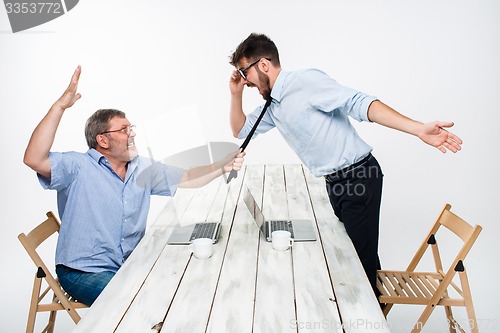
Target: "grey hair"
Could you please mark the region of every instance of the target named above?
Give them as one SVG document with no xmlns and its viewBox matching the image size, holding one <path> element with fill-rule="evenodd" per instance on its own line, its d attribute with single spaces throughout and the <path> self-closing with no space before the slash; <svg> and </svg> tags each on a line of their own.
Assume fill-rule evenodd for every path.
<svg viewBox="0 0 500 333">
<path fill-rule="evenodd" d="M 90 117 L 88 119 L 85 125 L 85 135 L 88 147 L 91 148 L 96 148 L 98 144 L 96 137 L 100 134 L 108 130 L 108 124 L 111 119 L 115 117 L 122 118 L 126 117 L 125 113 L 119 110 L 115 109 L 99 109 Z"/>
</svg>

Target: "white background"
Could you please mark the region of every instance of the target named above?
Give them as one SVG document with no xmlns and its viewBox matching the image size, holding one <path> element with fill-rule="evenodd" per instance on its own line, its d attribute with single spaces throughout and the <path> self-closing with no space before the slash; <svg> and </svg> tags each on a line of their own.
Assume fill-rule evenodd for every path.
<svg viewBox="0 0 500 333">
<path fill-rule="evenodd" d="M 33 129 L 64 90 L 76 66 L 81 63 L 83 69 L 79 89 L 83 97 L 63 118 L 53 147 L 54 151 L 86 151 L 83 129 L 84 121 L 98 108 L 111 107 L 125 111 L 130 121 L 139 125 L 188 104 L 197 106 L 205 140 L 239 142 L 232 138 L 228 122 L 229 97 L 228 82 L 232 70 L 228 58 L 236 46 L 252 32 L 266 33 L 274 40 L 280 51 L 282 66 L 287 70 L 317 66 L 341 83 L 376 96 L 402 113 L 420 121 L 449 120 L 456 122 L 453 131 L 464 140 L 462 152 L 443 154 L 414 137 L 369 123 L 356 124 L 362 137 L 372 146 L 385 174 L 381 220 L 380 253 L 383 267 L 389 269 L 405 268 L 445 202 L 452 204 L 454 211 L 472 224 L 481 224 L 484 229 L 466 262 L 481 332 L 499 332 L 500 324 L 497 299 L 500 294 L 498 259 L 494 259 L 500 251 L 498 208 L 498 136 L 499 109 L 496 102 L 500 88 L 500 2 L 496 1 L 312 1 L 111 1 L 82 1 L 71 11 L 56 20 L 21 33 L 11 34 L 5 9 L 0 9 L 0 134 L 4 151 L 1 164 L 2 184 L 1 280 L 3 301 L 0 324 L 1 332 L 20 332 L 24 330 L 35 268 L 17 239 L 17 235 L 34 227 L 48 210 L 57 211 L 55 192 L 42 190 L 33 172 L 22 163 L 23 153 Z M 248 148 L 246 163 L 299 163 L 276 130 L 257 138 Z M 394 332 L 406 332 L 423 308 L 414 306 L 396 306 L 388 318 Z M 444 310 L 438 308 L 424 331 L 445 332 Z M 246 91 L 244 108 L 249 112 L 262 101 L 256 91 Z M 68 332 L 73 325 L 66 314 L 59 313 L 56 332 Z M 154 201 L 150 217 L 151 221 L 168 199 L 162 198 Z M 465 311 L 456 310 L 457 318 L 466 318 Z M 53 247 L 45 251 L 48 257 L 53 257 Z M 186 130 L 190 134 L 190 124 L 181 124 Z M 163 143 L 175 147 L 176 141 Z"/>
</svg>

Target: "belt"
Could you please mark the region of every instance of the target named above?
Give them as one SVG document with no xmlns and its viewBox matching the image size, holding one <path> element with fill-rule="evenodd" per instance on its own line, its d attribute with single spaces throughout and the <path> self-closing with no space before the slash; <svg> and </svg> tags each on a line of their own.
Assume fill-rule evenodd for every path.
<svg viewBox="0 0 500 333">
<path fill-rule="evenodd" d="M 361 160 L 353 164 L 335 172 L 324 176 L 326 180 L 326 181 L 330 181 L 330 178 L 337 178 L 338 180 L 338 176 L 340 176 L 344 175 L 348 172 L 362 165 L 368 161 L 372 156 L 371 152 L 368 155 Z"/>
</svg>

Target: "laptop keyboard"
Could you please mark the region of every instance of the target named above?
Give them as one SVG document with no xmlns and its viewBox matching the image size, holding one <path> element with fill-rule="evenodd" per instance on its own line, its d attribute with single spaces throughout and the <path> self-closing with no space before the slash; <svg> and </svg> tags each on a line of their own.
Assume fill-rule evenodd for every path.
<svg viewBox="0 0 500 333">
<path fill-rule="evenodd" d="M 212 238 L 214 234 L 215 229 L 217 225 L 217 223 L 196 223 L 194 227 L 193 231 L 191 235 L 190 240 L 191 241 L 198 238 Z"/>
<path fill-rule="evenodd" d="M 291 234 L 291 238 L 294 238 L 292 223 L 291 221 L 287 220 L 272 220 L 274 221 L 270 221 L 271 225 L 271 231 L 282 230 L 289 231 Z"/>
</svg>

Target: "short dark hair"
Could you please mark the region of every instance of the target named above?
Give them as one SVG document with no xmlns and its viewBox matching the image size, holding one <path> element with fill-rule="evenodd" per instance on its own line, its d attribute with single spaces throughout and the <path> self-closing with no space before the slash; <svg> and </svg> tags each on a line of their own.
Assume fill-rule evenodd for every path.
<svg viewBox="0 0 500 333">
<path fill-rule="evenodd" d="M 239 61 L 243 58 L 245 58 L 253 61 L 259 58 L 270 58 L 273 65 L 279 67 L 280 63 L 278 50 L 274 42 L 270 38 L 263 34 L 251 33 L 246 39 L 239 44 L 237 48 L 230 57 L 230 64 L 236 67 Z"/>
<path fill-rule="evenodd" d="M 85 125 L 85 135 L 88 147 L 91 148 L 96 148 L 98 144 L 96 138 L 97 135 L 102 133 L 108 130 L 108 124 L 111 119 L 115 117 L 122 118 L 126 117 L 125 113 L 119 110 L 113 109 L 99 109 L 90 117 L 88 119 Z"/>
</svg>

